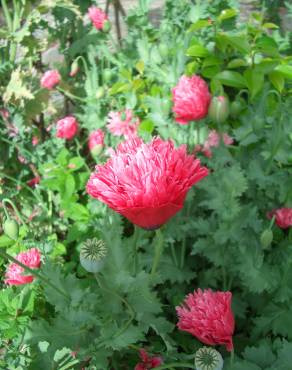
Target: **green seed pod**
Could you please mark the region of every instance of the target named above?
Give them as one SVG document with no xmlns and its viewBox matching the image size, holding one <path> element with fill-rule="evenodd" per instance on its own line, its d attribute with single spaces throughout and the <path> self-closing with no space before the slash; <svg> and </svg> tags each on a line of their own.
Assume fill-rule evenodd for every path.
<svg viewBox="0 0 292 370">
<path fill-rule="evenodd" d="M 202 347 L 196 352 L 195 357 L 195 369 L 198 370 L 222 370 L 223 368 L 223 359 L 220 353 L 214 349 L 209 347 Z"/>
<path fill-rule="evenodd" d="M 273 234 L 272 230 L 268 229 L 265 229 L 261 235 L 260 240 L 261 244 L 264 249 L 268 248 L 271 244 L 273 240 Z"/>
<path fill-rule="evenodd" d="M 103 97 L 104 95 L 104 89 L 103 87 L 99 87 L 96 92 L 96 99 L 99 99 Z"/>
<path fill-rule="evenodd" d="M 101 153 L 103 149 L 103 145 L 101 144 L 96 144 L 92 149 L 91 147 L 90 151 L 93 157 L 98 157 L 100 153 Z"/>
<path fill-rule="evenodd" d="M 111 29 L 111 23 L 107 20 L 105 20 L 103 25 L 103 29 L 102 27 L 103 32 L 108 33 Z"/>
<path fill-rule="evenodd" d="M 229 115 L 229 103 L 228 99 L 224 96 L 220 96 L 216 97 L 213 97 L 210 104 L 208 113 L 213 122 L 220 124 L 226 121 L 226 120 Z"/>
<path fill-rule="evenodd" d="M 104 264 L 104 259 L 107 253 L 107 249 L 104 242 L 102 240 L 98 240 L 96 237 L 92 239 L 88 239 L 82 246 L 80 253 L 80 262 L 82 266 L 86 271 L 90 272 L 95 273 L 99 272 L 102 268 Z"/>
<path fill-rule="evenodd" d="M 240 99 L 233 101 L 230 106 L 230 113 L 233 118 L 236 118 L 241 113 L 245 106 L 245 103 L 243 99 Z"/>
<path fill-rule="evenodd" d="M 16 221 L 11 219 L 7 219 L 2 226 L 5 234 L 10 238 L 14 240 L 17 240 L 19 235 L 19 227 Z"/>
</svg>

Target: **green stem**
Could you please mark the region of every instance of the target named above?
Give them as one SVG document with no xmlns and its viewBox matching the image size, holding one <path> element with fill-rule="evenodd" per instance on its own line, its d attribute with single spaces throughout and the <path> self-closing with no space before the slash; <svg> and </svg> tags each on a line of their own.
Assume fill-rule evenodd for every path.
<svg viewBox="0 0 292 370">
<path fill-rule="evenodd" d="M 174 368 L 188 368 L 192 369 L 194 368 L 194 364 L 186 363 L 171 363 L 169 364 L 165 364 L 158 367 L 155 369 L 158 370 L 169 369 L 173 367 Z"/>
<path fill-rule="evenodd" d="M 134 226 L 134 230 L 132 246 L 133 253 L 134 259 L 134 268 L 133 266 L 134 271 L 134 275 L 135 277 L 137 273 L 138 257 L 138 247 L 137 243 L 139 234 L 139 229 L 135 224 Z"/>
<path fill-rule="evenodd" d="M 163 250 L 163 244 L 164 240 L 163 238 L 163 234 L 160 228 L 156 230 L 156 237 L 155 252 L 152 267 L 151 272 L 151 276 L 153 276 L 156 272 Z"/>
<path fill-rule="evenodd" d="M 184 267 L 184 263 L 186 250 L 186 239 L 184 236 L 182 244 L 181 253 L 180 268 L 182 269 Z"/>
<path fill-rule="evenodd" d="M 57 87 L 56 89 L 63 94 L 68 97 L 68 98 L 77 100 L 82 102 L 86 102 L 87 100 L 83 98 L 81 98 L 65 90 L 60 87 Z"/>
<path fill-rule="evenodd" d="M 8 198 L 4 198 L 2 201 L 3 205 L 5 204 L 3 203 L 7 203 L 11 205 L 15 213 L 23 225 L 25 225 L 25 222 L 24 222 L 22 217 L 14 203 L 9 199 Z"/>
<path fill-rule="evenodd" d="M 6 3 L 6 0 L 2 0 L 2 7 L 4 15 L 7 25 L 8 28 L 11 33 L 13 31 L 13 27 L 12 20 L 9 10 Z"/>
<path fill-rule="evenodd" d="M 23 268 L 26 272 L 28 272 L 32 275 L 38 278 L 57 292 L 64 296 L 66 299 L 70 300 L 70 296 L 65 292 L 60 289 L 57 287 L 49 280 L 37 271 L 34 269 L 32 269 L 27 266 L 16 259 L 7 253 L 2 249 L 0 249 L 0 255 L 1 255 L 9 260 L 14 263 L 18 265 Z"/>
<path fill-rule="evenodd" d="M 175 245 L 171 244 L 171 251 L 174 263 L 175 263 L 175 266 L 178 266 L 178 262 L 174 246 Z"/>
<path fill-rule="evenodd" d="M 234 350 L 233 348 L 230 354 L 230 361 L 231 369 L 233 369 L 234 361 Z"/>
<path fill-rule="evenodd" d="M 273 215 L 273 216 L 270 223 L 269 228 L 269 230 L 271 230 L 274 224 L 275 220 L 275 215 Z"/>
</svg>

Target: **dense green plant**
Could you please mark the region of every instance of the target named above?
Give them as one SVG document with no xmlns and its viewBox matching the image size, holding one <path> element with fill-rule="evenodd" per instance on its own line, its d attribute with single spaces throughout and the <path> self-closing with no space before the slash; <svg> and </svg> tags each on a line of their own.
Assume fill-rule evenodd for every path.
<svg viewBox="0 0 292 370">
<path fill-rule="evenodd" d="M 10 218 L 19 224 L 19 235 L 16 241 L 3 233 L 0 237 L 0 267 L 4 277 L 8 258 L 31 247 L 39 248 L 43 256 L 40 277 L 27 286 L 7 287 L 3 278 L 0 294 L 0 364 L 3 369 L 133 369 L 139 361 L 138 350 L 143 347 L 163 358 L 165 364 L 157 369 L 194 368 L 195 352 L 203 345 L 191 335 L 178 330 L 175 310 L 186 294 L 199 287 L 232 292 L 236 329 L 234 337 L 235 361 L 231 366 L 228 352 L 218 346 L 226 370 L 287 370 L 291 367 L 292 335 L 292 271 L 292 229 L 281 230 L 266 216 L 271 210 L 282 207 L 292 207 L 291 56 L 286 53 L 289 48 L 280 48 L 273 34 L 276 25 L 265 21 L 264 13 L 253 13 L 246 24 L 236 24 L 237 4 L 233 1 L 215 2 L 166 1 L 160 26 L 156 27 L 149 20 L 149 2 L 140 0 L 138 7 L 126 16 L 128 31 L 120 47 L 110 34 L 98 31 L 82 20 L 92 1 L 1 1 L 6 24 L 0 29 L 0 89 L 1 93 L 0 140 L 0 200 Z M 212 158 L 197 154 L 210 171 L 210 175 L 189 192 L 184 209 L 163 227 L 164 249 L 156 274 L 151 273 L 155 245 L 159 242 L 159 234 L 134 227 L 126 220 L 86 194 L 86 183 L 96 163 L 104 163 L 107 158 L 105 151 L 95 158 L 87 149 L 87 136 L 92 131 L 105 126 L 109 111 L 132 109 L 140 119 L 139 134 L 146 141 L 156 135 L 174 140 L 177 145 L 186 143 L 190 152 L 198 145 L 203 145 L 211 128 L 234 138 L 234 145 L 212 148 Z M 212 95 L 229 97 L 230 115 L 223 123 L 209 118 L 182 127 L 173 120 L 171 90 L 183 74 L 198 74 L 208 82 Z M 51 92 L 40 88 L 40 76 L 49 68 L 42 59 L 42 53 L 57 42 L 62 60 L 53 64 L 62 74 L 62 82 Z M 80 249 L 100 242 L 106 249 L 102 270 L 94 274 L 85 270 L 80 263 Z M 72 113 L 81 124 L 78 136 L 66 142 L 55 137 L 55 121 Z M 114 147 L 122 140 L 107 133 L 105 143 L 107 148 Z M 34 189 L 27 184 L 32 177 L 40 177 L 40 182 Z M 31 144 L 33 136 L 38 136 L 38 145 Z M 3 210 L 0 214 L 3 224 L 7 216 Z M 79 66 L 75 77 L 68 74 Z"/>
</svg>

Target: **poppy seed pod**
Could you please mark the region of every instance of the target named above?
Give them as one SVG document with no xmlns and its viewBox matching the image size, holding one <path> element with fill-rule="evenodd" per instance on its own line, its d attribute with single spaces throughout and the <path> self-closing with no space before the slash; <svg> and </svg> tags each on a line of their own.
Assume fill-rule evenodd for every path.
<svg viewBox="0 0 292 370">
<path fill-rule="evenodd" d="M 202 347 L 196 352 L 195 357 L 195 369 L 198 370 L 222 370 L 223 368 L 223 359 L 220 353 L 214 349 L 207 347 Z"/>
<path fill-rule="evenodd" d="M 4 223 L 3 225 L 3 229 L 5 234 L 6 235 L 10 238 L 14 240 L 15 240 L 18 238 L 19 232 L 19 227 L 16 221 L 11 219 L 7 219 Z"/>
<path fill-rule="evenodd" d="M 98 240 L 96 237 L 92 239 L 88 239 L 82 246 L 80 253 L 80 262 L 83 268 L 87 271 L 92 273 L 96 273 L 100 271 L 104 264 L 104 258 L 107 253 L 107 249 L 105 244 L 102 240 Z"/>
<path fill-rule="evenodd" d="M 229 103 L 228 99 L 224 96 L 220 96 L 216 97 L 213 97 L 210 104 L 208 113 L 213 122 L 220 124 L 226 121 L 226 120 L 229 115 Z"/>
<path fill-rule="evenodd" d="M 230 113 L 233 118 L 235 118 L 241 113 L 245 106 L 245 103 L 243 99 L 240 99 L 233 101 L 230 106 Z"/>
</svg>

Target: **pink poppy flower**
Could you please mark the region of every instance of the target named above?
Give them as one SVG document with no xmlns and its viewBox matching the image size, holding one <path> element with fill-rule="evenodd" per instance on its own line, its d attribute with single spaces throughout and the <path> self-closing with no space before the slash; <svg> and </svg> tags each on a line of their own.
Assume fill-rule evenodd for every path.
<svg viewBox="0 0 292 370">
<path fill-rule="evenodd" d="M 100 129 L 97 130 L 90 133 L 88 141 L 88 145 L 89 149 L 93 155 L 98 155 L 103 147 L 104 145 L 104 134 L 102 130 Z"/>
<path fill-rule="evenodd" d="M 39 138 L 37 136 L 33 136 L 32 140 L 32 144 L 33 146 L 37 146 L 39 142 Z"/>
<path fill-rule="evenodd" d="M 8 267 L 5 276 L 5 283 L 9 285 L 21 285 L 25 284 L 30 283 L 34 280 L 34 276 L 30 275 L 25 275 L 25 271 L 23 267 L 20 266 L 15 263 L 11 263 Z M 33 248 L 28 251 L 20 253 L 16 256 L 16 259 L 23 264 L 32 269 L 36 269 L 40 267 L 41 263 L 41 254 L 37 248 Z"/>
<path fill-rule="evenodd" d="M 163 361 L 161 357 L 155 356 L 151 357 L 144 349 L 140 349 L 139 351 L 140 359 L 141 357 L 141 362 L 136 365 L 134 370 L 147 370 L 159 367 L 162 363 L 163 365 Z"/>
<path fill-rule="evenodd" d="M 235 323 L 233 313 L 231 308 L 232 292 L 214 292 L 210 289 L 204 290 L 199 289 L 195 291 L 187 296 L 182 305 L 176 308 L 179 320 L 177 325 L 179 329 L 190 333 L 206 345 L 225 345 L 228 351 L 232 351 L 233 347 L 232 337 L 234 332 Z"/>
<path fill-rule="evenodd" d="M 52 89 L 61 82 L 61 77 L 58 71 L 59 70 L 49 70 L 44 73 L 41 79 L 41 87 L 51 90 Z"/>
<path fill-rule="evenodd" d="M 65 139 L 69 140 L 73 138 L 76 134 L 78 130 L 78 123 L 75 117 L 71 116 L 67 116 L 57 122 L 57 130 L 56 137 Z"/>
<path fill-rule="evenodd" d="M 185 144 L 176 149 L 172 140 L 164 141 L 158 137 L 154 138 L 148 143 L 144 143 L 141 138 L 135 137 L 121 143 L 105 164 L 96 166 L 96 171 L 92 173 L 87 185 L 87 192 L 93 197 L 105 203 L 112 209 L 126 217 L 133 223 L 145 229 L 156 229 L 165 223 L 179 211 L 183 206 L 186 194 L 193 185 L 208 175 L 208 168 L 200 166 L 200 161 L 193 156 L 188 154 Z"/>
<path fill-rule="evenodd" d="M 126 138 L 128 138 L 137 134 L 137 128 L 139 124 L 139 119 L 135 119 L 131 110 L 127 109 L 123 112 L 110 112 L 108 116 L 108 123 L 107 127 L 111 133 L 115 136 L 122 136 L 122 135 Z"/>
<path fill-rule="evenodd" d="M 227 133 L 223 133 L 223 134 L 221 138 L 219 133 L 215 130 L 211 130 L 209 134 L 207 139 L 204 144 L 202 148 L 201 146 L 200 149 L 208 158 L 212 158 L 212 153 L 211 148 L 214 147 L 218 147 L 220 143 L 220 139 L 221 139 L 226 146 L 231 145 L 235 142 L 234 141 L 233 138 L 228 135 Z"/>
<path fill-rule="evenodd" d="M 95 28 L 98 30 L 102 30 L 106 21 L 108 21 L 108 16 L 104 13 L 102 9 L 101 9 L 97 7 L 93 6 L 88 9 L 88 15 Z"/>
<path fill-rule="evenodd" d="M 208 108 L 211 100 L 211 96 L 208 89 L 208 86 L 204 80 L 198 76 L 195 75 L 191 77 L 183 76 L 181 77 L 177 86 L 172 89 L 173 103 L 173 111 L 176 115 L 175 119 L 178 123 L 183 125 L 188 123 L 193 120 L 199 120 L 207 116 L 208 112 Z"/>
<path fill-rule="evenodd" d="M 268 217 L 271 219 L 274 215 L 275 217 L 275 221 L 278 227 L 284 229 L 288 228 L 292 226 L 292 208 L 281 208 L 268 213 Z"/>
</svg>

